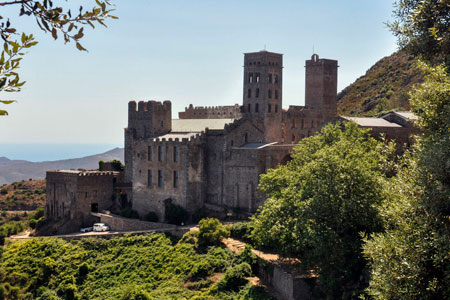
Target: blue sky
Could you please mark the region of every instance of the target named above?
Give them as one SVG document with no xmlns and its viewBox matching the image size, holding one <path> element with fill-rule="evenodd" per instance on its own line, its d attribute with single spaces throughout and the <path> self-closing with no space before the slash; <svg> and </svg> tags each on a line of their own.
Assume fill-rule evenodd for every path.
<svg viewBox="0 0 450 300">
<path fill-rule="evenodd" d="M 53 41 L 51 36 L 39 32 L 33 20 L 23 17 L 17 18 L 17 8 L 10 8 L 1 13 L 11 17 L 17 28 L 28 33 L 35 32 L 40 44 L 29 51 L 22 63 L 20 74 L 27 83 L 20 93 L 0 95 L 3 98 L 14 98 L 19 102 L 8 106 L 9 116 L 0 118 L 0 143 L 96 143 L 123 144 L 123 129 L 127 123 L 127 101 L 132 100 L 172 100 L 173 117 L 191 103 L 200 106 L 229 105 L 242 102 L 242 75 L 243 53 L 265 49 L 284 54 L 283 106 L 304 105 L 304 61 L 312 55 L 313 48 L 323 58 L 337 59 L 339 63 L 338 91 L 342 89 L 362 75 L 378 60 L 396 51 L 396 40 L 383 23 L 391 19 L 392 4 L 390 0 L 291 0 L 230 0 L 226 1 L 188 0 L 163 1 L 113 0 L 119 20 L 109 20 L 107 29 L 87 30 L 83 43 L 89 53 L 78 52 L 72 44 L 64 45 L 62 41 Z"/>
</svg>

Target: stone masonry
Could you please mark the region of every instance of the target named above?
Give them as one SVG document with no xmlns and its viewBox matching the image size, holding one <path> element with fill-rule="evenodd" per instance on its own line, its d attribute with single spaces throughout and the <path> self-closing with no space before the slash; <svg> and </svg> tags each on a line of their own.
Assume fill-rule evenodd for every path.
<svg viewBox="0 0 450 300">
<path fill-rule="evenodd" d="M 179 119 L 172 120 L 171 101 L 130 101 L 128 105 L 128 125 L 124 132 L 125 148 L 125 168 L 123 173 L 111 172 L 47 171 L 47 200 L 46 213 L 49 218 L 68 218 L 84 225 L 91 221 L 90 212 L 109 209 L 113 195 L 126 193 L 128 201 L 141 217 L 150 212 L 157 213 L 159 220 L 164 221 L 166 203 L 181 205 L 191 215 L 200 209 L 208 209 L 222 216 L 232 212 L 250 216 L 266 199 L 257 188 L 260 175 L 290 160 L 290 153 L 295 145 L 302 139 L 313 135 L 326 123 L 337 120 L 354 121 L 361 127 L 372 129 L 374 137 L 384 133 L 391 139 L 398 139 L 402 142 L 410 143 L 409 135 L 413 130 L 411 120 L 415 117 L 409 113 L 391 113 L 382 118 L 363 118 L 337 117 L 337 74 L 338 64 L 337 60 L 321 59 L 316 53 L 305 63 L 305 106 L 291 106 L 283 110 L 282 96 L 283 70 L 283 54 L 264 51 L 244 53 L 243 92 L 242 105 L 206 107 L 196 107 L 191 104 L 184 112 L 179 112 Z"/>
</svg>

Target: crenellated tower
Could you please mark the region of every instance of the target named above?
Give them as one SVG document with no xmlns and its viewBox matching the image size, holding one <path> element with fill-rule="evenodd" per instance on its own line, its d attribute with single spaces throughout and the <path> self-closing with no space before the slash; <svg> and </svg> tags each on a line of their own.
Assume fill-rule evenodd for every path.
<svg viewBox="0 0 450 300">
<path fill-rule="evenodd" d="M 153 101 L 139 101 L 136 105 L 136 101 L 130 101 L 128 104 L 128 126 L 125 130 L 125 180 L 128 182 L 132 182 L 132 171 L 133 167 L 132 158 L 134 154 L 134 145 L 136 141 L 168 133 L 171 131 L 171 102 L 167 100 L 163 102 Z"/>
<path fill-rule="evenodd" d="M 282 81 L 283 55 L 263 50 L 258 52 L 248 53 L 244 53 L 244 73 L 243 96 L 243 110 L 248 117 L 256 117 L 264 120 L 265 141 L 268 142 L 280 141 L 281 137 L 282 101 Z"/>
</svg>

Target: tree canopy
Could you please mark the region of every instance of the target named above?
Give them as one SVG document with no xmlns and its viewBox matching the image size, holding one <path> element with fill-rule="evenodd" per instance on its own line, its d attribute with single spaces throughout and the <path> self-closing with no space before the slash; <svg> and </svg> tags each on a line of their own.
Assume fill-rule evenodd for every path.
<svg viewBox="0 0 450 300">
<path fill-rule="evenodd" d="M 96 0 L 91 9 L 86 10 L 82 5 L 76 12 L 59 4 L 55 4 L 50 0 L 12 0 L 0 2 L 0 7 L 15 6 L 18 8 L 18 15 L 22 17 L 33 17 L 36 21 L 38 28 L 43 31 L 50 33 L 55 40 L 61 36 L 65 43 L 74 42 L 77 49 L 81 51 L 86 51 L 80 42 L 84 35 L 84 27 L 89 26 L 92 28 L 99 24 L 105 26 L 105 20 L 109 18 L 117 19 L 111 14 L 112 10 L 112 4 L 107 0 Z M 18 92 L 25 82 L 20 80 L 18 71 L 22 58 L 26 54 L 26 50 L 38 43 L 34 38 L 33 34 L 27 34 L 11 23 L 8 17 L 0 13 L 0 36 L 3 41 L 3 46 L 0 57 L 0 92 Z M 9 99 L 0 99 L 0 103 L 5 104 L 10 104 L 16 101 Z M 0 108 L 0 115 L 8 115 L 7 111 Z"/>
<path fill-rule="evenodd" d="M 394 2 L 394 21 L 388 24 L 392 32 L 398 39 L 399 45 L 403 48 L 407 48 L 409 52 L 426 60 L 432 62 L 443 62 L 450 66 L 450 4 L 448 0 L 398 0 Z"/>
<path fill-rule="evenodd" d="M 343 293 L 350 285 L 353 289 L 364 272 L 366 266 L 361 249 L 363 236 L 382 230 L 383 226 L 377 207 L 381 205 L 386 196 L 385 185 L 388 178 L 384 175 L 389 166 L 389 155 L 395 150 L 391 143 L 387 145 L 370 137 L 368 131 L 361 129 L 353 122 L 326 125 L 316 136 L 301 140 L 294 150 L 290 162 L 261 176 L 260 188 L 266 193 L 269 198 L 253 219 L 254 226 L 252 237 L 259 246 L 277 248 L 283 255 L 298 257 L 310 268 L 316 269 L 329 294 L 335 297 Z"/>
</svg>

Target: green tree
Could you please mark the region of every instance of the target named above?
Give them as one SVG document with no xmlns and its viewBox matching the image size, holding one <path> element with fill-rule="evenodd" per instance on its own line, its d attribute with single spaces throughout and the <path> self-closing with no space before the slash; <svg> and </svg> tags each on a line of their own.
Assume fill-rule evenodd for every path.
<svg viewBox="0 0 450 300">
<path fill-rule="evenodd" d="M 368 292 L 376 299 L 450 299 L 450 171 L 450 79 L 443 67 L 432 68 L 423 66 L 429 74 L 424 85 L 412 94 L 411 102 L 419 119 L 418 125 L 422 131 L 414 148 L 413 156 L 407 156 L 392 187 L 394 198 L 384 207 L 382 214 L 386 219 L 386 232 L 374 235 L 363 248 L 370 261 L 372 275 Z"/>
<path fill-rule="evenodd" d="M 76 12 L 72 12 L 70 8 L 65 8 L 61 5 L 55 4 L 50 0 L 11 0 L 0 2 L 0 7 L 16 6 L 20 17 L 34 17 L 40 30 L 50 33 L 55 40 L 61 36 L 65 43 L 75 42 L 76 48 L 81 51 L 86 51 L 80 42 L 84 35 L 84 27 L 89 26 L 93 28 L 98 24 L 105 26 L 105 20 L 109 18 L 118 18 L 110 14 L 113 10 L 112 5 L 108 0 L 96 0 L 91 10 L 86 10 L 81 5 Z M 37 44 L 32 34 L 27 35 L 23 32 L 19 32 L 6 16 L 0 13 L 0 36 L 3 41 L 3 48 L 0 57 L 0 92 L 19 92 L 25 81 L 20 81 L 18 71 L 22 57 L 27 49 Z M 1 99 L 0 103 L 5 104 L 10 104 L 16 101 L 9 99 Z M 0 109 L 0 115 L 8 115 L 6 110 Z"/>
<path fill-rule="evenodd" d="M 228 228 L 221 224 L 219 220 L 215 218 L 206 218 L 199 221 L 199 229 L 198 240 L 199 246 L 203 247 L 210 246 L 215 246 L 220 245 L 221 240 L 225 237 L 229 237 L 230 232 L 229 232 Z"/>
<path fill-rule="evenodd" d="M 290 162 L 261 176 L 260 188 L 266 193 L 269 198 L 253 219 L 252 237 L 259 246 L 275 248 L 284 255 L 298 257 L 304 262 L 307 267 L 316 269 L 329 295 L 335 297 L 355 288 L 366 269 L 366 262 L 362 255 L 362 236 L 382 230 L 382 224 L 377 208 L 386 197 L 385 187 L 387 180 L 383 172 L 387 171 L 389 154 L 393 152 L 394 146 L 385 144 L 370 137 L 368 131 L 361 129 L 353 122 L 326 125 L 316 136 L 301 140 L 294 150 Z"/>
<path fill-rule="evenodd" d="M 444 62 L 450 66 L 450 5 L 448 0 L 398 0 L 394 2 L 395 9 L 393 12 L 395 17 L 394 21 L 388 24 L 391 30 L 398 39 L 399 44 L 402 48 L 406 48 L 409 52 L 426 60 L 432 62 Z"/>
</svg>

